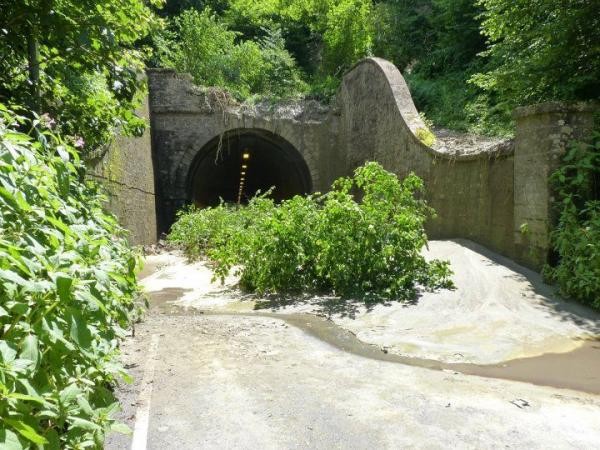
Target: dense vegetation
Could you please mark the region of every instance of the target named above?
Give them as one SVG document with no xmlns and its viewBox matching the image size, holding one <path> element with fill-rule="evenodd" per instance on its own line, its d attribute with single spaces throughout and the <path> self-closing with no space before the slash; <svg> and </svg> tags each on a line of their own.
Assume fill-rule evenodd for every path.
<svg viewBox="0 0 600 450">
<path fill-rule="evenodd" d="M 107 145 L 118 128 L 123 133 L 138 133 L 146 124 L 134 115 L 143 83 L 144 59 L 149 51 L 141 42 L 158 22 L 149 6 L 141 0 L 116 0 L 12 1 L 0 0 L 0 149 L 0 449 L 42 448 L 59 449 L 101 448 L 104 436 L 111 429 L 121 430 L 111 417 L 118 406 L 111 390 L 115 379 L 126 376 L 117 362 L 117 345 L 129 323 L 137 290 L 134 271 L 136 258 L 114 218 L 103 213 L 103 197 L 96 186 L 85 180 L 85 170 L 80 157 Z"/>
<path fill-rule="evenodd" d="M 390 299 L 405 300 L 415 298 L 419 289 L 432 289 L 451 285 L 448 263 L 436 260 L 427 262 L 420 252 L 427 243 L 423 222 L 434 212 L 423 202 L 414 196 L 423 188 L 421 179 L 411 174 L 402 181 L 376 163 L 368 163 L 356 170 L 353 178 L 338 178 L 330 192 L 306 197 L 297 196 L 278 204 L 264 195 L 253 198 L 247 207 L 236 207 L 223 204 L 215 208 L 183 211 L 169 236 L 170 241 L 181 245 L 190 257 L 204 255 L 214 262 L 215 276 L 223 278 L 235 267 L 240 277 L 241 286 L 249 291 L 261 293 L 304 292 L 331 293 L 344 297 L 360 297 L 367 300 Z"/>
<path fill-rule="evenodd" d="M 417 105 L 437 125 L 485 133 L 511 134 L 510 113 L 515 106 L 550 100 L 585 100 L 599 97 L 600 87 L 597 74 L 600 70 L 600 7 L 598 2 L 571 0 L 560 2 L 549 0 L 522 1 L 502 0 L 264 0 L 259 3 L 246 0 L 180 0 L 169 2 L 163 14 L 167 19 L 167 30 L 154 35 L 159 51 L 155 62 L 190 71 L 200 84 L 214 84 L 228 88 L 241 100 L 253 95 L 272 96 L 310 96 L 325 99 L 333 95 L 343 73 L 361 58 L 370 55 L 381 56 L 394 62 L 406 76 Z"/>
<path fill-rule="evenodd" d="M 106 431 L 119 428 L 109 416 L 118 407 L 109 385 L 124 372 L 115 359 L 119 339 L 128 325 L 136 288 L 135 274 L 136 260 L 115 219 L 102 211 L 102 198 L 95 185 L 83 179 L 84 173 L 77 151 L 37 121 L 32 122 L 16 115 L 0 104 L 0 448 L 12 449 L 28 448 L 44 444 L 49 449 L 100 448 Z M 35 128 L 35 139 L 17 130 Z"/>
<path fill-rule="evenodd" d="M 585 100 L 598 98 L 600 90 L 600 4 L 587 0 L 546 0 L 524 1 L 504 0 L 233 0 L 168 0 L 128 0 L 124 2 L 79 0 L 57 2 L 0 0 L 0 101 L 28 105 L 35 111 L 47 113 L 61 124 L 63 134 L 90 150 L 108 142 L 116 126 L 132 134 L 140 131 L 144 124 L 131 112 L 136 105 L 144 62 L 190 71 L 199 84 L 223 86 L 241 101 L 258 97 L 314 97 L 325 100 L 334 94 L 342 74 L 360 59 L 371 54 L 393 60 L 406 77 L 418 107 L 438 126 L 496 134 L 511 134 L 510 113 L 515 106 L 550 100 Z"/>
<path fill-rule="evenodd" d="M 158 53 L 165 65 L 175 67 L 178 71 L 191 73 L 197 82 L 209 86 L 223 86 L 238 99 L 246 99 L 255 93 L 280 97 L 291 96 L 307 88 L 291 55 L 284 49 L 284 41 L 279 30 L 270 31 L 257 41 L 247 40 L 237 40 L 239 34 L 231 31 L 218 20 L 209 8 L 201 12 L 190 10 L 184 12 L 174 20 L 174 32 L 166 31 L 156 38 Z"/>
<path fill-rule="evenodd" d="M 49 114 L 61 134 L 82 150 L 94 150 L 110 141 L 117 127 L 124 133 L 137 134 L 144 129 L 145 123 L 134 115 L 133 111 L 139 103 L 139 90 L 143 85 L 144 60 L 149 50 L 141 42 L 158 23 L 149 6 L 142 0 L 0 0 L 0 102 L 25 106 L 39 114 Z M 159 6 L 163 0 L 152 0 L 148 2 Z"/>
<path fill-rule="evenodd" d="M 600 132 L 596 132 L 591 143 L 574 142 L 563 159 L 563 165 L 553 176 L 557 196 L 556 207 L 559 213 L 559 222 L 552 234 L 553 247 L 559 257 L 557 265 L 546 267 L 545 272 L 549 279 L 557 283 L 562 294 L 589 304 L 600 309 Z"/>
</svg>

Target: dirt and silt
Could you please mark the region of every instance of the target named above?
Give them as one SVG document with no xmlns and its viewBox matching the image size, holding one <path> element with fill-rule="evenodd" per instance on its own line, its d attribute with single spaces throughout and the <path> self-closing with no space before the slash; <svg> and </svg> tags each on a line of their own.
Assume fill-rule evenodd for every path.
<svg viewBox="0 0 600 450">
<path fill-rule="evenodd" d="M 600 321 L 595 313 L 559 299 L 534 274 L 466 242 L 432 242 L 430 256 L 452 259 L 457 290 L 425 295 L 414 305 L 389 304 L 366 310 L 358 304 L 341 309 L 324 299 L 306 299 L 299 304 L 265 303 L 238 293 L 233 276 L 224 286 L 210 281 L 211 273 L 204 263 L 188 264 L 183 257 L 169 252 L 149 257 L 144 283 L 152 305 L 149 315 L 125 345 L 125 361 L 136 376 L 136 384 L 120 393 L 126 404 L 124 417 L 133 427 L 139 414 L 139 380 L 144 378 L 149 337 L 157 335 L 160 343 L 147 435 L 147 448 L 393 448 L 401 446 L 436 448 L 452 443 L 459 447 L 595 448 L 600 440 Z M 111 440 L 107 448 L 126 448 L 127 441 Z M 376 425 L 366 415 L 382 419 Z M 256 310 L 257 304 L 269 309 Z"/>
<path fill-rule="evenodd" d="M 185 295 L 186 291 L 179 288 L 167 288 L 150 295 L 151 303 L 160 313 L 175 316 L 202 315 L 239 317 L 241 316 L 273 318 L 281 320 L 328 344 L 345 352 L 376 360 L 404 364 L 434 370 L 456 371 L 466 375 L 474 375 L 484 377 L 526 382 L 534 384 L 570 389 L 600 395 L 600 338 L 581 338 L 580 346 L 565 353 L 547 353 L 537 356 L 509 360 L 496 364 L 448 363 L 436 360 L 389 353 L 389 349 L 364 342 L 358 339 L 355 334 L 337 325 L 331 320 L 322 316 L 305 313 L 281 313 L 256 310 L 252 312 L 243 312 L 235 311 L 235 307 L 225 310 L 205 310 L 177 305 L 177 301 Z"/>
</svg>

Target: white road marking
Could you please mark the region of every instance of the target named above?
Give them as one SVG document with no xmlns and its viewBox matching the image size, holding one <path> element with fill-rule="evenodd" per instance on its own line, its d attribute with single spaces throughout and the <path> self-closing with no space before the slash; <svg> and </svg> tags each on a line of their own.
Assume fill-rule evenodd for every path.
<svg viewBox="0 0 600 450">
<path fill-rule="evenodd" d="M 138 406 L 132 441 L 131 450 L 146 450 L 147 446 L 148 431 L 149 423 L 151 400 L 153 388 L 153 382 L 158 350 L 159 338 L 159 334 L 152 334 L 145 369 L 140 392 L 138 399 Z"/>
</svg>

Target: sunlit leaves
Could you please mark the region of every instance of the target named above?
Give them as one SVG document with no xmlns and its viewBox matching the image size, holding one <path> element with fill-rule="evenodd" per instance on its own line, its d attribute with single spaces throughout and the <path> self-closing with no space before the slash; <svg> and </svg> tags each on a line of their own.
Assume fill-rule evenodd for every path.
<svg viewBox="0 0 600 450">
<path fill-rule="evenodd" d="M 566 0 L 558 2 L 554 0 L 478 0 L 484 8 L 482 31 L 488 38 L 490 46 L 488 53 L 492 61 L 489 70 L 474 77 L 473 81 L 483 88 L 500 94 L 503 100 L 514 106 L 552 100 L 577 100 L 598 98 L 600 87 L 598 75 L 600 70 L 600 6 L 596 1 Z"/>
<path fill-rule="evenodd" d="M 295 97 L 301 94 L 329 98 L 334 94 L 344 72 L 360 59 L 371 54 L 375 24 L 373 20 L 372 2 L 367 0 L 266 0 L 258 2 L 249 0 L 231 0 L 218 5 L 220 14 L 216 15 L 208 5 L 219 2 L 195 2 L 194 7 L 172 18 L 173 29 L 157 34 L 154 39 L 158 52 L 159 64 L 190 72 L 199 84 L 225 87 L 238 98 L 245 99 L 253 95 L 264 97 Z"/>
<path fill-rule="evenodd" d="M 547 266 L 544 272 L 553 281 L 557 283 L 562 293 L 567 296 L 600 308 L 600 133 L 596 132 L 592 143 L 573 142 L 564 157 L 560 169 L 555 172 L 552 177 L 556 193 L 555 207 L 559 214 L 558 224 L 551 236 L 553 248 L 559 258 L 558 263 L 554 266 Z"/>
<path fill-rule="evenodd" d="M 72 142 L 81 142 L 83 149 L 91 150 L 107 142 L 117 126 L 124 132 L 139 132 L 145 124 L 131 112 L 139 103 L 138 91 L 143 85 L 144 58 L 150 53 L 140 42 L 159 24 L 145 0 L 68 0 L 48 2 L 43 0 L 15 0 L 1 3 L 0 28 L 6 31 L 0 34 L 0 97 L 12 103 L 28 105 L 37 104 L 38 113 L 48 113 L 47 120 L 71 138 Z M 35 99 L 28 74 L 28 67 L 39 68 L 39 79 L 36 83 L 41 97 Z M 28 43 L 38 43 L 39 55 L 34 61 L 28 49 Z"/>
<path fill-rule="evenodd" d="M 355 296 L 370 300 L 387 299 L 407 300 L 413 298 L 419 289 L 432 289 L 451 284 L 448 264 L 440 261 L 427 262 L 420 253 L 427 240 L 423 221 L 433 212 L 414 195 L 422 189 L 422 181 L 413 174 L 401 181 L 376 163 L 369 163 L 356 170 L 354 177 L 338 179 L 329 193 L 293 198 L 276 205 L 268 196 L 255 197 L 247 207 L 231 207 L 224 205 L 214 208 L 184 211 L 173 228 L 169 240 L 183 246 L 187 254 L 193 257 L 203 255 L 213 261 L 216 276 L 223 278 L 234 268 L 240 274 L 242 287 L 258 293 L 307 292 L 325 292 L 347 297 Z M 360 201 L 354 198 L 360 192 Z"/>
<path fill-rule="evenodd" d="M 114 410 L 114 400 L 106 386 L 117 378 L 123 370 L 112 360 L 116 352 L 116 344 L 128 322 L 136 289 L 134 257 L 114 219 L 105 215 L 102 209 L 102 199 L 95 186 L 81 179 L 83 171 L 75 151 L 38 123 L 38 134 L 45 138 L 36 140 L 14 130 L 16 123 L 28 124 L 0 105 L 0 185 L 3 190 L 0 196 L 0 448 L 29 448 L 38 444 L 50 449 L 94 447 L 99 448 L 106 432 L 115 427 L 109 413 Z"/>
<path fill-rule="evenodd" d="M 190 10 L 184 12 L 174 20 L 174 33 L 167 31 L 155 37 L 155 43 L 158 49 L 162 64 L 176 68 L 178 71 L 190 73 L 199 85 L 223 87 L 239 99 L 246 99 L 252 95 L 293 97 L 305 89 L 305 85 L 301 79 L 299 71 L 294 60 L 285 48 L 285 44 L 280 32 L 276 30 L 267 32 L 265 37 L 257 41 L 245 40 L 237 33 L 232 31 L 209 8 L 201 12 Z"/>
</svg>

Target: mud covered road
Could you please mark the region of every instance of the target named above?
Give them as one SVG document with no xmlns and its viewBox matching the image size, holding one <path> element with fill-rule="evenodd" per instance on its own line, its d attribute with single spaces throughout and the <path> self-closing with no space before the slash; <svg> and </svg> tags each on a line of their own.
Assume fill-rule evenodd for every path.
<svg viewBox="0 0 600 450">
<path fill-rule="evenodd" d="M 379 348 L 361 344 L 356 337 L 330 321 L 320 325 L 319 318 L 297 314 L 264 316 L 252 315 L 251 303 L 224 288 L 212 286 L 202 270 L 189 266 L 180 267 L 170 266 L 160 259 L 149 265 L 145 284 L 150 292 L 152 309 L 123 347 L 124 362 L 135 379 L 135 384 L 121 386 L 118 393 L 125 408 L 120 417 L 135 431 L 132 437 L 114 435 L 107 442 L 107 449 L 325 449 L 468 448 L 589 449 L 600 448 L 600 395 L 575 389 L 567 389 L 484 376 L 467 375 L 444 364 L 431 368 L 424 364 L 403 363 L 395 354 L 381 352 Z M 178 274 L 173 286 L 165 288 L 157 282 L 171 278 L 169 269 Z M 206 309 L 184 307 L 186 297 Z M 597 355 L 596 343 L 592 343 L 585 358 Z M 559 365 L 569 365 L 569 358 L 557 360 Z M 584 377 L 598 377 L 592 371 Z M 572 372 L 581 370 L 573 363 Z"/>
<path fill-rule="evenodd" d="M 120 392 L 125 405 L 124 418 L 136 432 L 136 448 L 160 449 L 319 448 L 447 448 L 449 444 L 456 448 L 571 448 L 594 449 L 600 441 L 600 397 L 515 382 L 476 377 L 372 360 L 341 351 L 280 320 L 258 317 L 153 315 L 146 321 L 126 347 L 126 361 L 138 382 Z M 132 448 L 129 437 L 116 437 L 109 442 L 108 449 Z M 140 428 L 136 420 L 143 420 L 144 410 L 149 413 L 146 427 Z M 152 375 L 143 373 L 154 364 Z"/>
</svg>

